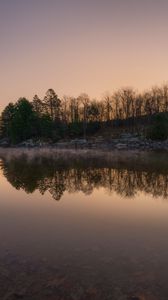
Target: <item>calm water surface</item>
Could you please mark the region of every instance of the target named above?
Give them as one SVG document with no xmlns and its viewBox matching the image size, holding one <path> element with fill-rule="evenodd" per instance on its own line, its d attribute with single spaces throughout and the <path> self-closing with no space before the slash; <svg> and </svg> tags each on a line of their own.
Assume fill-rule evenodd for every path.
<svg viewBox="0 0 168 300">
<path fill-rule="evenodd" d="M 119 155 L 84 153 L 69 153 L 32 152 L 0 151 L 0 243 L 1 247 L 0 256 L 0 299 L 40 299 L 77 300 L 92 299 L 143 300 L 168 299 L 168 288 L 167 284 L 168 272 L 168 171 L 167 153 Z"/>
</svg>

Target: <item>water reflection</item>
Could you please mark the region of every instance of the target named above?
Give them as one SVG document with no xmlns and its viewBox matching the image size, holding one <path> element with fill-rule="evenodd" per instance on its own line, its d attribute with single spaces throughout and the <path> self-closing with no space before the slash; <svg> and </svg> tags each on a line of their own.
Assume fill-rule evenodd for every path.
<svg viewBox="0 0 168 300">
<path fill-rule="evenodd" d="M 116 159 L 108 157 L 104 158 L 104 155 L 98 157 L 90 156 L 77 157 L 73 156 L 41 156 L 43 155 L 29 157 L 26 153 L 18 156 L 11 156 L 10 159 L 4 156 L 2 158 L 0 165 L 3 174 L 11 185 L 18 190 L 21 189 L 28 193 L 32 193 L 38 189 L 43 196 L 48 191 L 52 196 L 53 199 L 60 200 L 66 190 L 70 193 L 81 191 L 86 195 L 90 194 L 96 189 L 102 187 L 106 189 L 108 193 L 112 194 L 114 192 L 124 197 L 133 197 L 139 192 L 144 192 L 152 195 L 156 197 L 160 196 L 166 198 L 168 197 L 168 170 L 164 156 L 160 156 L 162 159 L 158 161 L 155 157 L 149 156 L 143 158 L 143 162 L 138 156 L 130 160 L 124 159 L 121 157 Z"/>
<path fill-rule="evenodd" d="M 1 245 L 0 260 L 0 286 L 5 288 L 0 289 L 0 299 L 5 299 L 9 294 L 9 290 L 13 289 L 14 295 L 10 299 L 16 298 L 17 293 L 22 295 L 21 286 L 26 292 L 24 299 L 47 299 L 56 297 L 60 299 L 89 299 L 104 300 L 110 299 L 167 300 L 168 291 L 167 286 L 168 262 L 168 242 L 166 238 L 168 230 L 168 206 L 162 201 L 155 201 L 150 195 L 167 199 L 168 191 L 168 169 L 167 154 L 143 153 L 96 153 L 62 152 L 20 151 L 0 151 L 0 176 L 1 190 L 0 213 L 0 241 Z M 54 201 L 45 201 L 52 197 L 56 200 L 62 199 L 57 206 Z M 29 195 L 37 190 L 46 197 L 42 197 L 39 193 Z M 74 193 L 83 191 L 79 195 Z M 22 192 L 17 190 L 25 191 L 28 195 Z"/>
</svg>

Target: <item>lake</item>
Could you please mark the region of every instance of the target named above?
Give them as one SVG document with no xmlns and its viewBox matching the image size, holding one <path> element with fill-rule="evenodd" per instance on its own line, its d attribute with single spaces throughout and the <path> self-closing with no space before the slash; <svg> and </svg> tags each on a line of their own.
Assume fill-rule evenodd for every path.
<svg viewBox="0 0 168 300">
<path fill-rule="evenodd" d="M 80 151 L 28 150 L 6 150 L 0 149 L 0 243 L 1 247 L 0 256 L 0 299 L 6 300 L 10 299 L 93 300 L 164 300 L 168 300 L 168 287 L 167 283 L 168 267 L 168 162 L 166 153 L 155 153 L 121 152 L 111 153 Z"/>
</svg>

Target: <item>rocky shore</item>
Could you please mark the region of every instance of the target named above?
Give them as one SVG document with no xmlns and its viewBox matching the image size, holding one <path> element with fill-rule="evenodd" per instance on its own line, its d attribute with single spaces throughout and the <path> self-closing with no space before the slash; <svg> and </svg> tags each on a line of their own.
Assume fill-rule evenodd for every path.
<svg viewBox="0 0 168 300">
<path fill-rule="evenodd" d="M 116 150 L 131 150 L 148 151 L 152 150 L 154 151 L 161 150 L 168 151 L 168 140 L 162 141 L 155 141 L 135 135 L 129 134 L 123 134 L 117 138 L 112 138 L 106 139 L 100 136 L 94 138 L 84 139 L 64 140 L 54 143 L 51 141 L 46 142 L 39 140 L 34 141 L 32 138 L 16 145 L 10 145 L 7 140 L 0 140 L 0 147 L 31 148 L 45 148 L 47 147 L 57 149 L 82 149 L 109 150 L 107 151 Z"/>
</svg>

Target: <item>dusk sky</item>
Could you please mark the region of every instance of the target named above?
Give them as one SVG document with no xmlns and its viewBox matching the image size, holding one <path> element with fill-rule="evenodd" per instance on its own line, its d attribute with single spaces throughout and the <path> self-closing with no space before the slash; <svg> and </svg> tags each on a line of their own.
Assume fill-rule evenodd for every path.
<svg viewBox="0 0 168 300">
<path fill-rule="evenodd" d="M 60 97 L 65 94 L 77 96 L 82 92 L 86 92 L 92 97 L 99 99 L 106 90 L 111 92 L 118 88 L 128 86 L 134 87 L 140 90 L 148 88 L 155 84 L 159 85 L 168 81 L 168 0 L 162 0 L 36 0 L 0 0 L 0 80 L 1 84 L 0 95 L 0 110 L 10 101 L 16 101 L 19 97 L 24 96 L 31 100 L 35 93 L 43 97 L 48 88 L 53 88 Z"/>
</svg>

